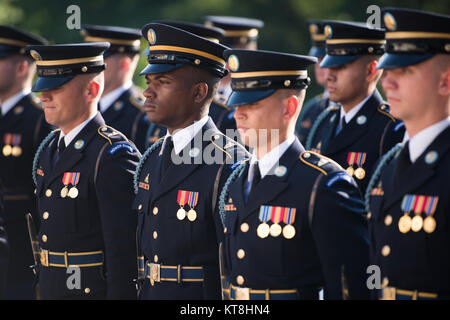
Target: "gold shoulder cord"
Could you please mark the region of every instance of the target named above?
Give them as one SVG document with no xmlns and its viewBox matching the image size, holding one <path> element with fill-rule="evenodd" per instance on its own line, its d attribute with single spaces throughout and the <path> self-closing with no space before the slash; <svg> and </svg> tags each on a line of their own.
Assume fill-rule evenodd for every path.
<svg viewBox="0 0 450 320">
<path fill-rule="evenodd" d="M 211 136 L 210 139 L 211 142 L 219 149 L 223 152 L 230 158 L 232 158 L 232 157 L 227 151 L 216 144 L 213 140 L 213 136 Z"/>
</svg>

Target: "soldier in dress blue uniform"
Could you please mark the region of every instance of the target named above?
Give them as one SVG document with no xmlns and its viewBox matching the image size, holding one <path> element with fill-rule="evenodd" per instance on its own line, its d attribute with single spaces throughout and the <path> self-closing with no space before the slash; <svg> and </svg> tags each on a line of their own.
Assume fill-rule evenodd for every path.
<svg viewBox="0 0 450 320">
<path fill-rule="evenodd" d="M 40 250 L 34 254 L 41 258 L 37 270 L 40 299 L 136 299 L 137 295 L 133 280 L 136 276 L 135 259 L 136 250 L 135 237 L 137 218 L 131 209 L 133 197 L 132 186 L 133 177 L 140 155 L 135 146 L 121 133 L 106 125 L 97 107 L 103 88 L 104 52 L 110 45 L 106 42 L 41 46 L 28 46 L 31 56 L 36 60 L 38 78 L 32 91 L 41 92 L 40 99 L 43 104 L 46 120 L 59 128 L 48 135 L 40 145 L 33 161 L 33 176 L 36 186 L 38 213 L 34 218 L 38 223 L 37 242 Z M 68 267 L 80 267 L 75 275 Z M 68 279 L 72 274 L 77 280 Z"/>
<path fill-rule="evenodd" d="M 223 29 L 225 32 L 224 36 L 221 38 L 220 43 L 231 48 L 240 49 L 256 50 L 258 47 L 258 39 L 259 31 L 264 25 L 263 21 L 256 19 L 240 17 L 220 16 L 205 16 L 204 21 L 205 25 L 217 27 Z M 210 115 L 218 128 L 227 135 L 233 138 L 235 137 L 236 124 L 233 117 L 234 111 L 227 106 L 226 103 L 232 91 L 230 85 L 231 78 L 227 76 L 222 79 L 216 95 L 210 108 Z M 234 130 L 227 133 L 227 129 Z"/>
<path fill-rule="evenodd" d="M 340 103 L 340 106 L 331 106 L 324 110 L 315 121 L 307 138 L 306 148 L 318 152 L 335 160 L 353 176 L 364 194 L 375 163 L 381 156 L 403 138 L 404 130 L 402 123 L 389 114 L 389 107 L 384 103 L 380 94 L 376 89 L 376 85 L 381 75 L 382 71 L 376 69 L 377 62 L 384 51 L 384 31 L 376 28 L 368 28 L 365 23 L 359 23 L 335 21 L 325 21 L 325 32 L 327 36 L 326 45 L 327 54 L 322 62 L 321 67 L 329 68 L 327 83 L 330 100 Z"/>
<path fill-rule="evenodd" d="M 142 90 L 133 84 L 132 80 L 139 58 L 141 32 L 137 29 L 111 26 L 83 25 L 81 33 L 86 42 L 101 41 L 109 42 L 110 46 L 104 55 L 107 67 L 104 72 L 105 82 L 105 86 L 103 94 L 99 102 L 99 109 L 106 124 L 120 131 L 129 139 L 134 142 L 140 151 L 145 151 L 147 144 L 146 135 L 150 124 L 143 109 L 143 101 Z"/>
<path fill-rule="evenodd" d="M 224 224 L 225 240 L 223 262 L 224 275 L 230 284 L 228 289 L 224 287 L 224 295 L 236 299 L 318 299 L 319 289 L 323 286 L 325 299 L 338 299 L 347 298 L 358 299 L 369 298 L 365 282 L 369 253 L 367 224 L 362 200 L 355 182 L 341 167 L 329 158 L 305 150 L 294 134 L 295 126 L 310 80 L 307 75 L 308 66 L 317 62 L 315 57 L 294 55 L 267 51 L 228 50 L 224 52 L 231 70 L 233 92 L 227 104 L 236 108 L 235 118 L 242 141 L 254 150 L 251 159 L 238 167 L 228 179 L 220 195 L 219 212 Z M 261 135 L 261 129 L 270 131 Z"/>
<path fill-rule="evenodd" d="M 371 239 L 371 262 L 381 268 L 382 289 L 378 298 L 387 299 L 450 299 L 449 201 L 450 197 L 450 121 L 448 108 L 450 97 L 450 16 L 401 8 L 382 8 L 382 14 L 386 29 L 386 52 L 377 68 L 385 69 L 381 84 L 391 106 L 391 111 L 394 116 L 404 121 L 407 135 L 404 142 L 397 145 L 381 159 L 369 184 L 366 194 L 366 206 L 370 214 L 369 227 Z"/>
<path fill-rule="evenodd" d="M 18 29 L 7 26 L 0 26 L 0 103 L 1 107 L 0 120 L 0 176 L 4 183 L 5 227 L 9 235 L 9 241 L 12 253 L 10 261 L 7 287 L 4 296 L 0 296 L 6 299 L 33 299 L 33 275 L 29 268 L 33 262 L 25 218 L 26 214 L 35 210 L 34 188 L 30 169 L 32 165 L 34 155 L 42 139 L 51 131 L 45 120 L 41 107 L 31 91 L 32 82 L 35 74 L 36 67 L 33 59 L 25 54 L 25 46 L 33 44 L 47 44 L 46 40 L 40 37 Z"/>
<path fill-rule="evenodd" d="M 142 32 L 150 42 L 148 65 L 140 74 L 145 75 L 149 87 L 143 92 L 146 99 L 144 104 L 150 121 L 168 128 L 166 136 L 147 150 L 143 155 L 135 174 L 135 188 L 136 196 L 133 207 L 138 213 L 138 234 L 140 299 L 221 299 L 218 247 L 223 231 L 218 214 L 214 215 L 218 193 L 226 178 L 239 160 L 246 156 L 246 149 L 222 134 L 208 115 L 208 109 L 221 79 L 227 72 L 222 54 L 226 47 L 177 28 L 162 24 L 150 23 L 143 27 Z"/>
<path fill-rule="evenodd" d="M 320 68 L 320 64 L 326 54 L 325 43 L 324 24 L 322 21 L 312 20 L 307 23 L 308 25 L 311 39 L 313 44 L 310 49 L 308 55 L 318 58 L 318 63 L 314 65 L 315 77 L 315 81 L 321 86 L 325 88 L 324 92 L 314 97 L 310 100 L 306 102 L 301 111 L 296 126 L 296 133 L 301 143 L 304 145 L 312 125 L 320 113 L 328 107 L 335 104 L 329 100 L 329 94 L 326 89 L 328 73 L 328 68 Z"/>
</svg>

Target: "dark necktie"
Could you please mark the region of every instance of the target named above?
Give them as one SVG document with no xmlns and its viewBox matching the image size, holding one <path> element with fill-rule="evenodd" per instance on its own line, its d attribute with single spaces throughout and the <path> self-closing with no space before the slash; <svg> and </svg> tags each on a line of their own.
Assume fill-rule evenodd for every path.
<svg viewBox="0 0 450 320">
<path fill-rule="evenodd" d="M 340 118 L 339 122 L 336 127 L 335 136 L 336 136 L 341 132 L 343 131 L 347 124 L 345 117 L 346 116 L 342 117 L 341 116 L 340 114 Z M 342 115 L 342 111 L 341 109 L 341 113 Z"/>
<path fill-rule="evenodd" d="M 255 162 L 252 166 L 253 173 L 253 177 L 251 185 L 250 192 L 255 188 L 260 181 L 261 179 L 261 175 L 258 163 L 259 162 Z"/>
<path fill-rule="evenodd" d="M 172 138 L 170 135 L 166 140 L 164 146 L 164 148 L 162 156 L 161 169 L 161 178 L 164 177 L 168 168 L 172 162 L 171 155 L 172 151 L 174 147 Z"/>
<path fill-rule="evenodd" d="M 62 152 L 64 151 L 66 147 L 65 143 L 65 139 L 63 138 L 61 138 L 58 145 L 58 156 L 61 156 Z"/>
<path fill-rule="evenodd" d="M 412 163 L 410 159 L 409 146 L 409 141 L 407 141 L 404 147 L 401 151 L 397 160 L 397 166 L 395 178 L 396 178 L 396 182 L 398 182 L 400 178 L 401 178 L 408 168 Z"/>
<path fill-rule="evenodd" d="M 52 165 L 54 166 L 58 161 L 60 157 L 60 156 L 66 147 L 65 144 L 64 138 L 59 138 L 60 136 L 58 138 L 59 141 L 57 147 L 52 147 L 54 148 L 52 160 Z"/>
<path fill-rule="evenodd" d="M 249 196 L 249 195 L 254 189 L 260 181 L 261 180 L 261 176 L 259 168 L 258 162 L 256 162 L 252 164 L 248 170 L 247 179 L 248 182 L 251 171 L 253 175 L 251 181 L 250 188 L 247 187 L 244 192 L 244 199 L 246 204 L 247 204 Z"/>
</svg>

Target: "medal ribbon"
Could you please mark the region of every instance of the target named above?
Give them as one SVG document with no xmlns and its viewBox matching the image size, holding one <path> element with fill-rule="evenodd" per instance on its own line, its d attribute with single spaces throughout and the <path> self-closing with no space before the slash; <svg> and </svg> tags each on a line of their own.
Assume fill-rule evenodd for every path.
<svg viewBox="0 0 450 320">
<path fill-rule="evenodd" d="M 11 145 L 11 134 L 7 133 L 5 135 L 4 133 L 3 140 L 5 145 Z"/>
<path fill-rule="evenodd" d="M 181 206 L 184 206 L 186 204 L 187 200 L 187 194 L 188 192 L 183 190 L 179 190 L 178 193 L 177 199 L 177 203 Z"/>
<path fill-rule="evenodd" d="M 361 166 L 365 163 L 366 157 L 366 153 L 357 153 L 357 161 L 358 167 L 363 167 Z"/>
<path fill-rule="evenodd" d="M 71 179 L 71 183 L 74 187 L 75 186 L 78 184 L 80 177 L 80 172 L 74 172 L 75 173 L 72 173 Z"/>
<path fill-rule="evenodd" d="M 420 195 L 416 195 L 415 198 L 414 204 L 413 206 L 413 210 L 415 214 L 419 214 L 423 212 L 424 206 L 426 201 L 425 200 L 425 196 Z"/>
<path fill-rule="evenodd" d="M 295 222 L 296 208 L 286 208 L 286 210 L 284 214 L 283 221 L 286 224 L 292 224 Z"/>
<path fill-rule="evenodd" d="M 73 173 L 71 172 L 65 172 L 63 176 L 63 177 L 62 181 L 65 186 L 67 186 L 69 184 L 72 179 L 72 177 Z"/>
<path fill-rule="evenodd" d="M 428 195 L 425 207 L 425 210 L 424 210 L 427 215 L 433 215 L 436 209 L 439 197 L 435 197 L 429 196 Z"/>
<path fill-rule="evenodd" d="M 13 134 L 13 144 L 11 145 L 15 146 L 20 145 L 21 139 L 21 135 L 17 134 Z"/>
<path fill-rule="evenodd" d="M 190 207 L 193 208 L 197 205 L 198 201 L 198 192 L 189 192 L 188 195 L 188 202 Z"/>
<path fill-rule="evenodd" d="M 347 164 L 348 162 L 349 166 L 351 166 L 355 163 L 356 153 L 354 152 L 349 152 L 347 158 Z"/>
<path fill-rule="evenodd" d="M 271 221 L 276 224 L 278 224 L 283 220 L 284 214 L 286 208 L 282 207 L 271 207 Z"/>
<path fill-rule="evenodd" d="M 402 201 L 401 208 L 403 212 L 408 212 L 408 213 L 412 210 L 415 200 L 416 196 L 414 195 L 405 195 Z"/>
<path fill-rule="evenodd" d="M 259 215 L 259 219 L 261 222 L 265 222 L 269 221 L 270 217 L 269 216 L 269 212 L 271 208 L 270 206 L 261 206 Z"/>
</svg>

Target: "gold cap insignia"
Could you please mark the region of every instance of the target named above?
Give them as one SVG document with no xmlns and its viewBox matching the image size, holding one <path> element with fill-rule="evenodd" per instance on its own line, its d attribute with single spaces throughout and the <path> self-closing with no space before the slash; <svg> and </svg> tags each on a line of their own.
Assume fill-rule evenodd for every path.
<svg viewBox="0 0 450 320">
<path fill-rule="evenodd" d="M 332 29 L 330 25 L 326 25 L 324 28 L 324 33 L 326 38 L 331 38 L 332 34 Z"/>
<path fill-rule="evenodd" d="M 153 29 L 149 29 L 147 32 L 147 38 L 150 44 L 153 45 L 156 43 L 156 34 L 154 30 Z"/>
<path fill-rule="evenodd" d="M 450 52 L 450 43 L 447 43 L 444 47 L 444 48 L 446 52 Z"/>
<path fill-rule="evenodd" d="M 30 53 L 30 54 L 33 58 L 34 60 L 38 61 L 42 60 L 42 58 L 39 53 L 35 50 L 31 50 Z"/>
<path fill-rule="evenodd" d="M 396 21 L 392 14 L 387 12 L 384 16 L 384 23 L 387 29 L 392 31 L 397 29 Z"/>
<path fill-rule="evenodd" d="M 236 72 L 239 68 L 239 61 L 236 55 L 230 55 L 228 59 L 228 65 L 231 71 Z"/>
</svg>

